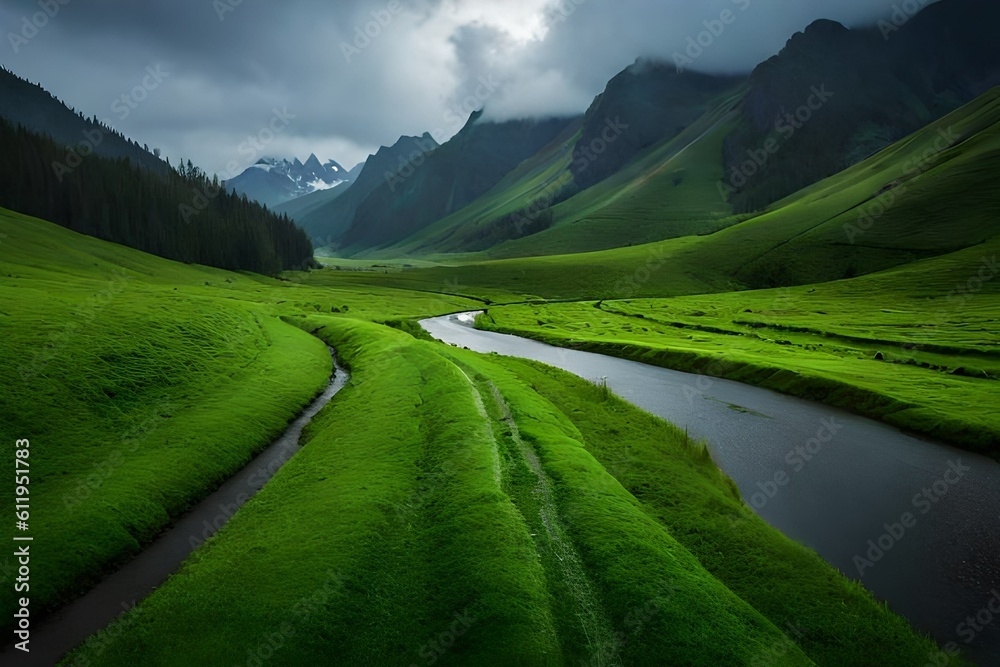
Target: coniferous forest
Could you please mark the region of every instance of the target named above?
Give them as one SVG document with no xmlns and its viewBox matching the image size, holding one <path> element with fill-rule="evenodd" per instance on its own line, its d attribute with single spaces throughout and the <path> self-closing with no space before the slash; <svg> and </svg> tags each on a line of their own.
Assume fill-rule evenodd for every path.
<svg viewBox="0 0 1000 667">
<path fill-rule="evenodd" d="M 269 274 L 306 267 L 312 261 L 313 249 L 308 237 L 285 216 L 279 216 L 259 204 L 229 192 L 189 163 L 160 175 L 138 166 L 126 158 L 110 159 L 60 145 L 54 141 L 0 120 L 0 142 L 4 155 L 0 163 L 0 206 L 59 224 L 74 231 L 178 261 L 201 264 L 229 270 L 243 270 Z"/>
</svg>

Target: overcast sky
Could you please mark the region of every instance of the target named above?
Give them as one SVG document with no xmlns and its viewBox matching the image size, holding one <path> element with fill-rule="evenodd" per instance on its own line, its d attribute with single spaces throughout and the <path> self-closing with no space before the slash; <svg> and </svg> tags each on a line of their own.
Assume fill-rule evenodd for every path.
<svg viewBox="0 0 1000 667">
<path fill-rule="evenodd" d="M 270 124 L 280 130 L 261 154 L 305 159 L 311 151 L 351 167 L 383 144 L 392 144 L 401 135 L 431 132 L 441 140 L 455 133 L 473 106 L 484 106 L 495 117 L 582 113 L 611 77 L 640 57 L 670 58 L 709 26 L 727 9 L 730 22 L 699 56 L 690 67 L 710 71 L 747 71 L 780 49 L 788 38 L 817 18 L 831 18 L 850 26 L 871 24 L 892 14 L 891 0 L 337 0 L 0 0 L 0 62 L 16 73 L 37 82 L 86 115 L 109 120 L 114 127 L 172 158 L 190 159 L 208 171 L 225 175 L 227 164 L 251 159 L 244 142 Z M 24 23 L 48 4 L 60 7 L 34 32 Z M 275 109 L 288 118 L 274 124 Z"/>
</svg>

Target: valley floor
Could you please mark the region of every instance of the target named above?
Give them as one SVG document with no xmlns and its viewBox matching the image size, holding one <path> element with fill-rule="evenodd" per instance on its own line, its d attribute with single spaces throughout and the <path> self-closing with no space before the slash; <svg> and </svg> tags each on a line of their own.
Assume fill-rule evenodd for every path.
<svg viewBox="0 0 1000 667">
<path fill-rule="evenodd" d="M 535 363 L 472 353 L 424 339 L 415 319 L 484 306 L 444 283 L 437 294 L 378 283 L 399 276 L 323 271 L 282 281 L 177 264 L 77 235 L 36 220 L 2 212 L 0 339 L 4 448 L 23 436 L 32 440 L 32 493 L 39 579 L 31 601 L 38 616 L 67 602 L 137 551 L 264 447 L 325 383 L 331 367 L 323 342 L 335 347 L 352 372 L 351 382 L 307 428 L 305 448 L 154 594 L 68 657 L 65 664 L 298 664 L 328 660 L 385 664 L 922 664 L 940 650 L 862 588 L 757 517 L 699 444 L 674 427 L 616 398 L 605 389 Z M 704 308 L 732 309 L 727 295 L 701 301 L 600 303 L 490 307 L 492 320 L 516 327 L 592 328 L 609 335 L 628 327 L 673 345 Z M 768 355 L 777 342 L 692 328 L 689 332 L 750 341 L 745 355 Z M 773 316 L 752 305 L 719 329 L 769 331 L 735 319 Z M 994 372 L 987 353 L 965 368 Z M 993 381 L 912 367 L 958 380 Z M 630 308 L 648 308 L 649 321 Z M 917 354 L 960 354 L 936 349 Z"/>
</svg>

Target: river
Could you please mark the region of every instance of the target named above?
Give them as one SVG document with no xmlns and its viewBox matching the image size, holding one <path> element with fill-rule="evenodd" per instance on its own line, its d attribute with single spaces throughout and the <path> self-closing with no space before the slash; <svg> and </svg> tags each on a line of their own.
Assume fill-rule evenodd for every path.
<svg viewBox="0 0 1000 667">
<path fill-rule="evenodd" d="M 954 642 L 979 664 L 1000 666 L 1000 465 L 988 458 L 907 434 L 889 425 L 835 408 L 736 382 L 680 372 L 598 354 L 562 349 L 524 338 L 473 329 L 474 312 L 425 320 L 421 324 L 436 339 L 479 352 L 492 352 L 544 362 L 590 380 L 606 379 L 609 388 L 626 400 L 689 431 L 693 438 L 706 440 L 717 464 L 736 482 L 748 504 L 773 527 L 810 547 L 851 579 L 860 579 L 876 596 L 942 644 Z"/>
<path fill-rule="evenodd" d="M 30 655 L 19 652 L 9 645 L 0 654 L 0 665 L 51 666 L 89 637 L 107 626 L 125 611 L 144 599 L 180 568 L 186 558 L 227 523 L 242 505 L 249 501 L 300 448 L 300 437 L 305 427 L 346 385 L 351 376 L 339 365 L 332 349 L 334 372 L 328 386 L 287 428 L 280 437 L 209 496 L 195 506 L 130 561 L 88 590 L 86 594 L 44 618 L 31 632 Z"/>
</svg>

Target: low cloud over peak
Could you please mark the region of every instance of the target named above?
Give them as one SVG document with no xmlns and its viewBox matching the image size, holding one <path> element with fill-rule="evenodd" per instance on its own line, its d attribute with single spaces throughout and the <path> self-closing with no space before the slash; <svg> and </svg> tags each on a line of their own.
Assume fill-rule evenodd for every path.
<svg viewBox="0 0 1000 667">
<path fill-rule="evenodd" d="M 892 14 L 892 3 L 876 0 L 711 0 L 694 3 L 684 0 L 511 0 L 501 4 L 484 0 L 348 0 L 336 3 L 297 0 L 275 3 L 252 0 L 179 0 L 168 4 L 111 0 L 67 3 L 41 21 L 38 0 L 8 0 L 0 9 L 0 24 L 6 37 L 0 48 L 0 62 L 16 73 L 36 81 L 85 114 L 109 119 L 121 131 L 173 158 L 191 159 L 210 172 L 221 172 L 234 160 L 246 159 L 238 150 L 248 137 L 257 137 L 278 109 L 295 117 L 264 148 L 269 155 L 289 156 L 316 153 L 351 165 L 402 135 L 430 133 L 440 142 L 458 132 L 473 110 L 485 107 L 487 119 L 582 114 L 611 77 L 641 57 L 672 61 L 683 58 L 685 67 L 710 72 L 747 72 L 780 49 L 791 35 L 822 17 L 852 26 L 869 25 Z M 151 65 L 169 73 L 155 88 L 134 96 Z M 124 119 L 120 102 L 124 95 L 132 102 Z"/>
</svg>

